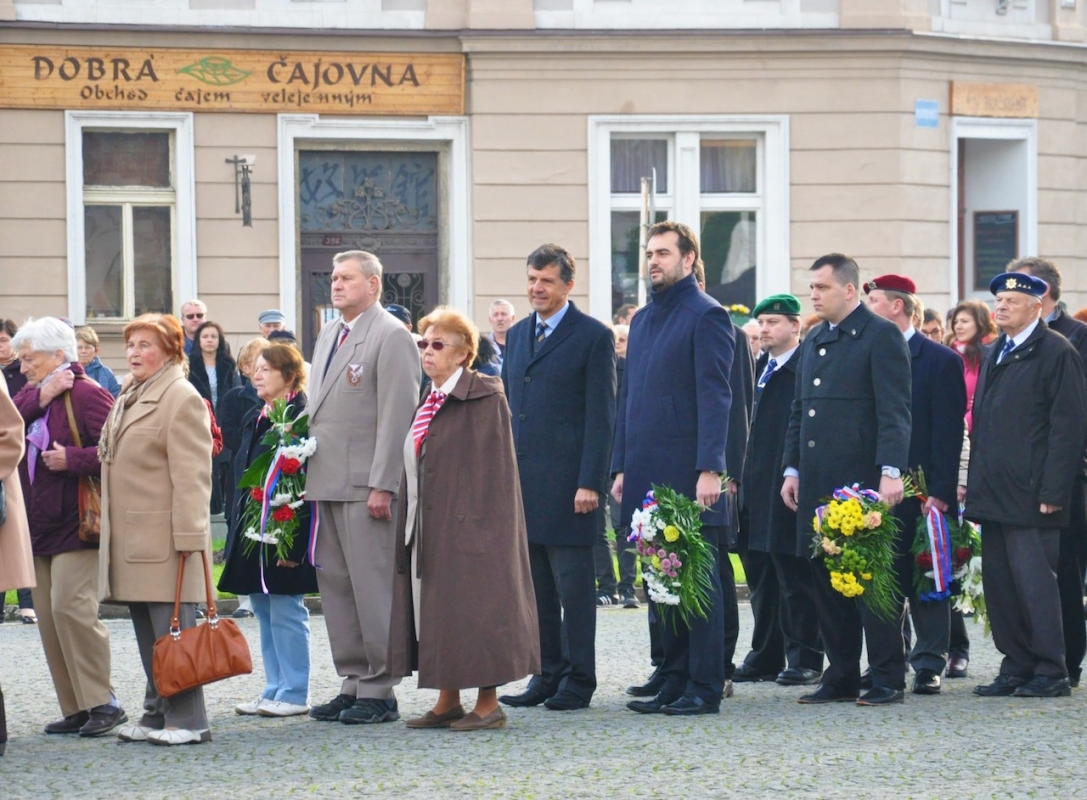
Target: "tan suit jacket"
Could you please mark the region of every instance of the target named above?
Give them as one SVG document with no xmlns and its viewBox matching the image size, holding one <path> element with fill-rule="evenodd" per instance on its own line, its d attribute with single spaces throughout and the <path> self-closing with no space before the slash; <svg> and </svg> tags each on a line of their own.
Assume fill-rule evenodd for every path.
<svg viewBox="0 0 1087 800">
<path fill-rule="evenodd" d="M 116 602 L 173 602 L 180 551 L 201 551 L 210 548 L 211 438 L 208 410 L 202 398 L 185 377 L 180 364 L 168 369 L 123 415 L 112 464 L 102 463 L 103 515 L 99 562 L 99 599 Z M 202 564 L 198 558 L 190 558 L 186 567 L 182 602 L 202 602 L 206 595 Z"/>
<path fill-rule="evenodd" d="M 310 433 L 317 439 L 317 450 L 307 463 L 307 499 L 314 501 L 366 502 L 372 488 L 398 494 L 403 467 L 403 442 L 411 424 L 419 393 L 420 361 L 415 341 L 402 323 L 376 303 L 357 318 L 348 337 L 332 357 L 326 373 L 325 367 L 342 329 L 342 316 L 324 325 L 314 348 L 309 395 Z"/>
<path fill-rule="evenodd" d="M 26 514 L 17 468 L 24 453 L 24 426 L 22 418 L 9 396 L 6 381 L 0 374 L 0 478 L 3 482 L 6 497 L 7 517 L 5 524 L 0 529 L 0 593 L 6 590 L 32 587 L 36 585 L 32 551 Z"/>
</svg>

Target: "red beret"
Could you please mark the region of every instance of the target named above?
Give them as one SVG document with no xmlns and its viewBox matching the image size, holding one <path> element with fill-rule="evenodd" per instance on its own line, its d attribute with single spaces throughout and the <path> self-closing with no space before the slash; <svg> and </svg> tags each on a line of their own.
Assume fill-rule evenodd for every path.
<svg viewBox="0 0 1087 800">
<path fill-rule="evenodd" d="M 866 294 L 868 294 L 875 289 L 896 291 L 911 294 L 916 294 L 916 284 L 911 278 L 893 274 L 887 274 L 876 278 L 865 283 L 863 288 Z"/>
</svg>

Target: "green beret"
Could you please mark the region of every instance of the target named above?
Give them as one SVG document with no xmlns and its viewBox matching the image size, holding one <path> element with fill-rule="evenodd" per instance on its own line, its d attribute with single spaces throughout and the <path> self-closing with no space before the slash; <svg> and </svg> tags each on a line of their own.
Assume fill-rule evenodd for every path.
<svg viewBox="0 0 1087 800">
<path fill-rule="evenodd" d="M 757 319 L 760 315 L 765 313 L 792 316 L 801 316 L 801 308 L 799 300 L 791 294 L 778 294 L 767 297 L 757 304 L 751 316 Z"/>
</svg>

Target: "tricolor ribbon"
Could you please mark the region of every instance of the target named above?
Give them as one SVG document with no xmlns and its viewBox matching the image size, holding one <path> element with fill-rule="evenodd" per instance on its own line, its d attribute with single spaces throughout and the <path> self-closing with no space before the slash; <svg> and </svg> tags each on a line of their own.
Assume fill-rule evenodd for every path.
<svg viewBox="0 0 1087 800">
<path fill-rule="evenodd" d="M 271 466 L 268 472 L 262 492 L 262 500 L 260 522 L 260 533 L 263 541 L 266 531 L 268 520 L 271 514 L 271 502 L 275 495 L 275 490 L 282 473 L 282 466 L 286 459 L 282 452 L 284 447 L 280 446 L 273 457 Z M 270 593 L 265 580 L 265 548 L 261 546 L 259 564 L 261 585 L 263 593 L 268 594 Z"/>
<path fill-rule="evenodd" d="M 951 539 L 946 518 L 936 507 L 930 507 L 925 520 L 933 568 L 932 573 L 936 591 L 919 593 L 919 601 L 932 602 L 943 600 L 951 595 L 950 587 L 953 579 L 953 569 L 951 547 Z"/>
<path fill-rule="evenodd" d="M 313 502 L 309 504 L 311 508 L 310 531 L 310 538 L 308 550 L 308 558 L 315 569 L 322 569 L 316 560 L 316 547 L 319 528 L 319 503 Z"/>
<path fill-rule="evenodd" d="M 833 498 L 841 502 L 847 501 L 851 499 L 855 499 L 859 502 L 864 501 L 876 503 L 881 501 L 879 493 L 870 489 L 861 489 L 859 483 L 855 483 L 851 486 L 842 487 L 833 491 Z"/>
</svg>

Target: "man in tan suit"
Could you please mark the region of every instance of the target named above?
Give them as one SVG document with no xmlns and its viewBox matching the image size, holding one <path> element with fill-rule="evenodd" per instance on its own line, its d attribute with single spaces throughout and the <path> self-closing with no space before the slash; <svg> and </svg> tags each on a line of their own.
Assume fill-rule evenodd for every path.
<svg viewBox="0 0 1087 800">
<path fill-rule="evenodd" d="M 334 256 L 331 290 L 332 302 L 341 315 L 324 326 L 315 345 L 310 380 L 310 431 L 317 441 L 317 451 L 307 464 L 307 499 L 317 501 L 320 521 L 316 549 L 318 580 L 334 663 L 343 680 L 341 693 L 329 703 L 312 707 L 310 714 L 315 719 L 353 724 L 393 721 L 399 718 L 393 687 L 400 681 L 388 672 L 388 646 L 392 603 L 396 500 L 403 467 L 403 445 L 417 404 L 421 367 L 415 341 L 403 325 L 381 307 L 382 266 L 377 257 L 364 251 L 348 251 Z"/>
</svg>

